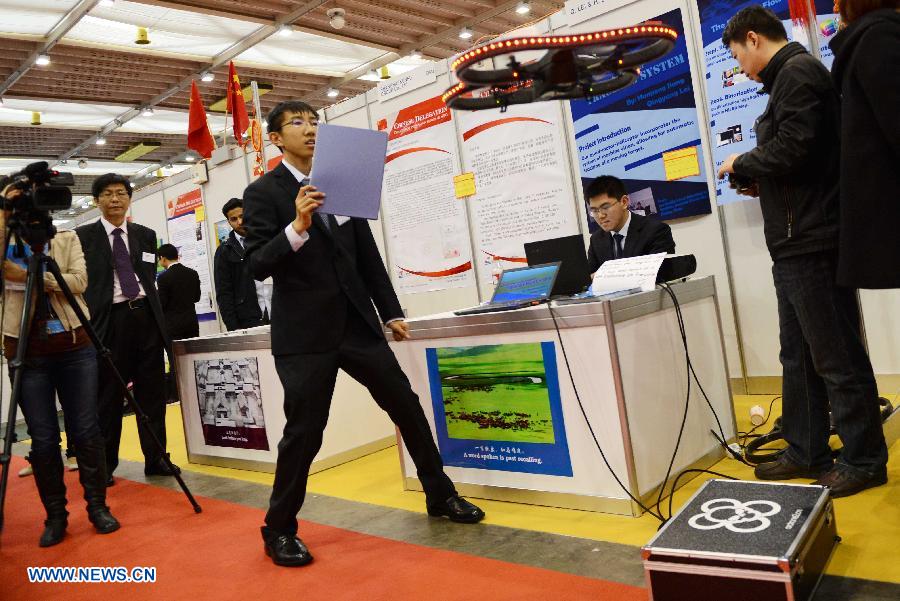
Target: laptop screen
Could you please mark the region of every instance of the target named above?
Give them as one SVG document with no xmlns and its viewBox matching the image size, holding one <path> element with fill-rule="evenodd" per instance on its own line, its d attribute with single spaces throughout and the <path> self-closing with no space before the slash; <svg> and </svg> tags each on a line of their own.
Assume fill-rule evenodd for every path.
<svg viewBox="0 0 900 601">
<path fill-rule="evenodd" d="M 559 267 L 559 262 L 503 271 L 496 287 L 491 301 L 492 303 L 536 300 L 544 300 L 549 298 Z"/>
</svg>

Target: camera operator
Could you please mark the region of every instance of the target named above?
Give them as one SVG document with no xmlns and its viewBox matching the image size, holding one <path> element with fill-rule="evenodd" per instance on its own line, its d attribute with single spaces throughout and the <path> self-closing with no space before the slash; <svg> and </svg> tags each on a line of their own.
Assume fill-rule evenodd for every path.
<svg viewBox="0 0 900 601">
<path fill-rule="evenodd" d="M 55 401 L 56 394 L 67 418 L 68 434 L 77 449 L 80 467 L 79 478 L 84 490 L 88 516 L 98 533 L 107 534 L 121 527 L 106 505 L 106 463 L 97 410 L 97 356 L 89 338 L 56 281 L 50 274 L 43 274 L 46 310 L 37 311 L 32 307 L 25 360 L 22 366 L 20 404 L 32 442 L 30 458 L 39 495 L 48 516 L 38 545 L 45 547 L 57 544 L 63 539 L 67 525 L 66 495 L 60 446 L 60 433 Z M 16 257 L 25 264 L 18 250 L 23 249 L 26 256 L 32 255 L 25 240 L 16 240 L 16 235 L 12 235 L 9 253 L 3 263 L 4 282 L 2 324 L 4 352 L 8 362 L 14 358 L 18 347 L 19 329 L 25 295 L 26 270 L 11 258 Z M 65 231 L 54 237 L 46 252 L 59 266 L 66 284 L 70 287 L 83 311 L 88 311 L 82 295 L 87 286 L 87 272 L 80 242 L 75 232 Z M 4 187 L 2 194 L 4 211 L 0 211 L 0 244 L 5 245 L 8 221 L 24 206 L 32 190 L 29 183 L 20 181 Z"/>
</svg>

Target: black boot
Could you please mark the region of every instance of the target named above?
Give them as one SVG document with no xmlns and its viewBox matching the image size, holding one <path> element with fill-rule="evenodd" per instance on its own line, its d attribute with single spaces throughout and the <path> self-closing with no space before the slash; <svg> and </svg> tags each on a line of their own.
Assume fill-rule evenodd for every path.
<svg viewBox="0 0 900 601">
<path fill-rule="evenodd" d="M 59 450 L 48 455 L 38 455 L 32 452 L 30 458 L 39 495 L 46 511 L 45 529 L 40 538 L 39 545 L 44 548 L 60 543 L 64 537 L 67 525 L 66 496 L 66 489 L 63 477 L 63 464 Z"/>
<path fill-rule="evenodd" d="M 84 490 L 84 497 L 87 503 L 87 511 L 89 519 L 94 526 L 98 533 L 105 534 L 113 532 L 120 528 L 120 523 L 113 517 L 105 503 L 106 499 L 107 480 L 104 442 L 102 438 L 97 438 L 78 444 L 79 478 Z"/>
</svg>

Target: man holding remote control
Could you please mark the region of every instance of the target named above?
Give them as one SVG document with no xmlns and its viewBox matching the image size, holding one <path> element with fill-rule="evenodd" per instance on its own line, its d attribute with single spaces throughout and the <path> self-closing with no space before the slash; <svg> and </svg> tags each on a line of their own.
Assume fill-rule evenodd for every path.
<svg viewBox="0 0 900 601">
<path fill-rule="evenodd" d="M 872 367 L 862 341 L 856 290 L 837 286 L 839 135 L 840 103 L 827 69 L 798 43 L 788 41 L 783 24 L 774 13 L 757 5 L 741 9 L 729 22 L 721 38 L 748 77 L 763 84 L 762 93 L 769 94 L 768 106 L 756 122 L 757 148 L 743 154 L 728 157 L 717 172 L 720 179 L 729 174 L 732 187 L 760 199 L 766 242 L 773 261 L 773 274 L 778 303 L 783 381 L 783 434 L 789 448 L 774 461 L 757 465 L 755 477 L 769 481 L 809 477 L 830 488 L 833 496 L 846 496 L 886 482 L 887 450 L 881 426 L 878 396 Z M 828 444 L 832 421 L 844 445 L 836 464 Z"/>
</svg>

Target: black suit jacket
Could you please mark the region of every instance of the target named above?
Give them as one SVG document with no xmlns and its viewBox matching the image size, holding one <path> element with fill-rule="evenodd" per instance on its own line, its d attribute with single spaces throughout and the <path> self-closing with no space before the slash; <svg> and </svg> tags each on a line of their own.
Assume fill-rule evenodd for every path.
<svg viewBox="0 0 900 601">
<path fill-rule="evenodd" d="M 665 252 L 670 254 L 675 252 L 675 245 L 669 225 L 659 220 L 646 217 L 632 213 L 623 250 L 624 258 Z M 614 241 L 611 233 L 600 229 L 592 234 L 587 257 L 591 274 L 595 271 L 606 261 L 614 258 Z"/>
<path fill-rule="evenodd" d="M 316 215 L 308 232 L 309 238 L 298 252 L 293 251 L 283 229 L 296 218 L 295 200 L 301 185 L 284 165 L 280 164 L 276 168 L 248 186 L 244 193 L 244 224 L 247 230 L 246 251 L 253 275 L 258 281 L 273 276 L 271 344 L 273 355 L 324 352 L 338 347 L 347 322 L 348 309 L 357 310 L 376 337 L 384 337 L 384 330 L 376 314 L 375 307 L 383 322 L 404 316 L 366 219 L 353 218 L 339 227 L 332 220 L 332 230 L 327 229 Z"/>
<path fill-rule="evenodd" d="M 217 302 L 222 319 L 228 331 L 262 325 L 263 314 L 259 306 L 255 282 L 250 271 L 249 261 L 245 260 L 245 252 L 233 230 L 227 239 L 216 250 L 214 258 L 214 276 Z"/>
<path fill-rule="evenodd" d="M 157 283 L 160 302 L 163 312 L 169 337 L 174 340 L 199 336 L 199 326 L 194 303 L 199 302 L 201 295 L 201 287 L 199 275 L 196 271 L 179 263 L 175 263 L 159 276 Z"/>
<path fill-rule="evenodd" d="M 88 275 L 88 287 L 84 295 L 89 307 L 91 323 L 102 340 L 107 341 L 109 318 L 112 306 L 114 265 L 109 240 L 103 224 L 99 221 L 78 227 L 76 232 L 81 242 L 85 257 Z M 168 349 L 169 341 L 166 331 L 164 318 L 155 284 L 157 239 L 155 232 L 151 229 L 135 223 L 126 223 L 128 245 L 133 267 L 146 295 L 147 301 Z M 144 252 L 153 256 L 153 261 L 144 261 Z"/>
</svg>

